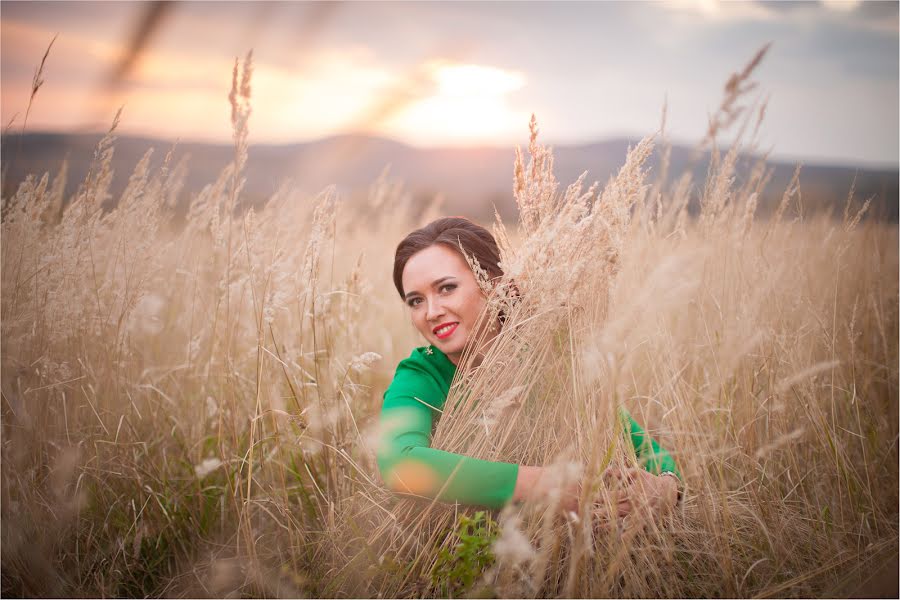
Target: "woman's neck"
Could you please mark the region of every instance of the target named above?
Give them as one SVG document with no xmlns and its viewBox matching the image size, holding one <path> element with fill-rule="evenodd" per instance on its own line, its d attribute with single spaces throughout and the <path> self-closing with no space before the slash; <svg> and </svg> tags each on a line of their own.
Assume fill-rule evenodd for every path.
<svg viewBox="0 0 900 600">
<path fill-rule="evenodd" d="M 468 368 L 474 368 L 480 366 L 484 358 L 496 339 L 496 334 L 489 339 L 485 340 L 480 347 L 476 349 L 474 355 L 468 364 Z M 447 357 L 458 369 L 465 351 L 458 353 L 448 354 Z"/>
</svg>

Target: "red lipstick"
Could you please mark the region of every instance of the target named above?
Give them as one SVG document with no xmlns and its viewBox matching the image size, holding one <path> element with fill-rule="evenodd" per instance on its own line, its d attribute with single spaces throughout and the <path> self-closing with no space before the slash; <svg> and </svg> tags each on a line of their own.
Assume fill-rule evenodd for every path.
<svg viewBox="0 0 900 600">
<path fill-rule="evenodd" d="M 443 340 L 447 338 L 453 334 L 459 324 L 458 322 L 448 322 L 435 327 L 432 332 L 440 339 Z M 441 331 L 441 333 L 437 332 Z"/>
</svg>

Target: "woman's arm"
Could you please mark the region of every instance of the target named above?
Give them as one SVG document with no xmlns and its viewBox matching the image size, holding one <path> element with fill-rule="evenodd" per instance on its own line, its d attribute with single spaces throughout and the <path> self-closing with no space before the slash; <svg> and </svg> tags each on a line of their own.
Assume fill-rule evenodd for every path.
<svg viewBox="0 0 900 600">
<path fill-rule="evenodd" d="M 557 489 L 560 495 L 559 502 L 559 509 L 569 512 L 578 512 L 581 492 L 581 485 L 579 480 L 568 481 L 561 487 L 562 480 L 559 475 L 551 472 L 552 467 L 542 467 L 519 465 L 518 475 L 511 500 L 516 501 L 537 500 L 546 498 Z"/>
<path fill-rule="evenodd" d="M 628 435 L 637 457 L 642 467 L 647 471 L 656 475 L 667 473 L 673 473 L 680 481 L 681 475 L 672 456 L 655 441 L 652 437 L 647 434 L 625 409 L 619 408 L 619 414 L 620 420 L 625 431 Z"/>
<path fill-rule="evenodd" d="M 681 483 L 682 477 L 672 456 L 656 442 L 653 438 L 646 433 L 624 408 L 619 408 L 619 414 L 620 420 L 624 429 L 628 434 L 636 455 L 645 472 L 643 477 L 640 477 L 643 500 L 648 502 L 651 507 L 664 513 L 682 500 Z"/>
<path fill-rule="evenodd" d="M 500 508 L 512 497 L 518 474 L 518 465 L 477 459 L 436 449 L 430 447 L 433 421 L 443 409 L 456 368 L 442 353 L 421 348 L 413 351 L 409 359 L 401 360 L 391 384 L 385 392 L 379 425 L 380 431 L 377 460 L 383 481 L 389 489 L 401 493 L 408 493 L 444 501 Z"/>
<path fill-rule="evenodd" d="M 446 392 L 431 385 L 413 369 L 399 368 L 395 380 L 385 394 L 380 420 L 380 433 L 377 454 L 378 466 L 385 484 L 391 490 L 445 501 L 499 508 L 511 500 L 521 501 L 546 496 L 558 482 L 556 477 L 548 477 L 549 471 L 545 468 L 482 460 L 430 448 L 433 414 L 442 407 Z M 637 455 L 647 471 L 658 474 L 668 471 L 678 474 L 674 461 L 623 409 L 620 413 Z M 571 481 L 561 492 L 561 507 L 568 510 L 577 510 L 580 485 Z"/>
<path fill-rule="evenodd" d="M 420 400 L 395 396 L 385 403 L 381 418 L 382 437 L 377 459 L 384 482 L 393 491 L 446 501 L 499 509 L 510 501 L 534 500 L 546 497 L 559 483 L 559 477 L 553 476 L 549 468 L 483 460 L 430 448 L 430 434 L 432 422 L 432 409 Z M 654 477 L 650 474 L 673 473 L 679 476 L 673 458 L 623 412 L 628 419 L 625 426 L 637 454 L 650 478 L 642 483 L 643 494 L 654 506 L 659 495 L 661 500 L 678 493 L 672 477 Z M 560 509 L 577 512 L 580 494 L 579 481 L 570 481 L 560 491 Z M 623 497 L 620 501 L 620 517 L 629 512 L 634 501 Z M 666 500 L 661 503 L 668 507 L 673 501 Z"/>
<path fill-rule="evenodd" d="M 430 436 L 432 421 L 432 409 L 414 398 L 400 396 L 386 397 L 381 416 L 381 438 L 377 455 L 377 461 L 384 482 L 389 489 L 399 493 L 407 493 L 443 501 L 500 508 L 512 499 L 518 476 L 519 466 L 515 464 L 483 460 L 430 448 Z"/>
<path fill-rule="evenodd" d="M 553 477 L 548 468 L 482 460 L 430 448 L 431 410 L 420 402 L 411 403 L 394 399 L 389 408 L 382 410 L 382 428 L 385 433 L 378 456 L 378 465 L 385 483 L 392 491 L 437 499 L 443 501 L 485 506 L 498 509 L 510 501 L 534 500 L 546 497 L 558 483 L 559 477 Z M 578 511 L 580 484 L 574 480 L 561 490 L 560 508 L 570 511 Z"/>
</svg>

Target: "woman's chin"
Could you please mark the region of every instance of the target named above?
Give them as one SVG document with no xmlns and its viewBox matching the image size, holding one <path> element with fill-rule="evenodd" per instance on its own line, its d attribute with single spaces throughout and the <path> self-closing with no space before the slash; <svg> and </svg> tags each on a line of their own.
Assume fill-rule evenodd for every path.
<svg viewBox="0 0 900 600">
<path fill-rule="evenodd" d="M 458 343 L 454 340 L 437 340 L 434 344 L 434 346 L 441 350 L 445 355 L 459 354 L 463 351 L 464 344 Z"/>
<path fill-rule="evenodd" d="M 446 354 L 454 353 L 460 351 L 455 344 L 446 343 L 439 341 L 434 344 L 435 348 L 436 347 Z"/>
</svg>

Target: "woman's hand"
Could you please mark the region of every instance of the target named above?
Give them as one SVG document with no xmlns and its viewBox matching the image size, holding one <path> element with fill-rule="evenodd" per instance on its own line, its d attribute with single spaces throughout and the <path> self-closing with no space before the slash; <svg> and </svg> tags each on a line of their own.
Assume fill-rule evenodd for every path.
<svg viewBox="0 0 900 600">
<path fill-rule="evenodd" d="M 651 517 L 661 517 L 674 508 L 678 498 L 678 483 L 673 476 L 658 476 L 641 469 L 631 468 L 609 468 L 602 474 L 601 481 L 615 508 L 615 518 L 622 519 L 630 515 L 639 514 Z M 577 480 L 564 481 L 560 478 L 560 474 L 546 467 L 534 467 L 520 466 L 519 473 L 513 500 L 535 499 L 557 494 L 559 509 L 566 513 L 578 513 L 582 489 L 581 481 Z M 591 500 L 597 506 L 603 500 L 599 497 Z"/>
<path fill-rule="evenodd" d="M 678 505 L 680 481 L 675 474 L 669 474 L 653 475 L 655 482 L 655 488 L 657 493 L 652 503 L 658 513 L 663 514 L 668 513 Z"/>
<path fill-rule="evenodd" d="M 557 467 L 537 467 L 520 465 L 516 483 L 512 498 L 513 501 L 537 500 L 544 500 L 555 497 L 559 509 L 565 513 L 573 512 L 578 513 L 581 490 L 581 482 L 575 478 L 566 478 L 563 472 Z"/>
<path fill-rule="evenodd" d="M 603 472 L 601 477 L 601 481 L 610 494 L 616 510 L 615 514 L 617 518 L 624 518 L 633 511 L 638 504 L 633 487 L 634 483 L 640 475 L 637 469 L 612 467 Z"/>
<path fill-rule="evenodd" d="M 626 476 L 629 482 L 626 487 L 627 495 L 624 512 L 621 508 L 618 515 L 622 517 L 633 514 L 648 518 L 659 518 L 669 513 L 676 506 L 678 499 L 678 482 L 675 477 L 667 475 L 656 475 L 641 469 L 626 469 Z"/>
</svg>

